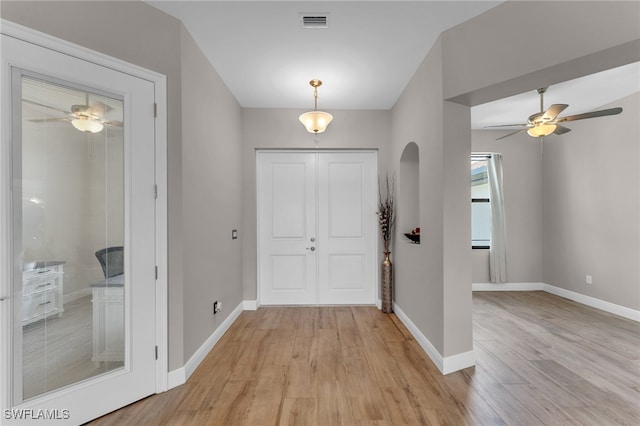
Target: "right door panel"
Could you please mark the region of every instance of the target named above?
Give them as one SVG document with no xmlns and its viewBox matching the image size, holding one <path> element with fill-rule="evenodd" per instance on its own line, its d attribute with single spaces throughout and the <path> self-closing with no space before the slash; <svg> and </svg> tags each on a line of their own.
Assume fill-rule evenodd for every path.
<svg viewBox="0 0 640 426">
<path fill-rule="evenodd" d="M 376 205 L 377 160 L 375 151 L 374 152 L 320 153 L 318 160 L 318 304 L 374 304 L 377 278 L 376 257 L 376 232 L 377 228 Z"/>
</svg>

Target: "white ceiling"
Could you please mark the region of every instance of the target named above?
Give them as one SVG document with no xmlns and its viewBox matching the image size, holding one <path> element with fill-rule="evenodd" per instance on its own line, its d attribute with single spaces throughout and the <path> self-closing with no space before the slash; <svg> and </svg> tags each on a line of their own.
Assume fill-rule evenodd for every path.
<svg viewBox="0 0 640 426">
<path fill-rule="evenodd" d="M 279 108 L 313 108 L 313 90 L 308 83 L 312 78 L 320 78 L 324 83 L 319 89 L 319 109 L 390 109 L 441 32 L 498 5 L 499 1 L 188 1 L 161 0 L 148 3 L 181 20 L 242 107 Z M 545 108 L 552 103 L 566 103 L 571 105 L 562 115 L 570 115 L 592 110 L 640 90 L 640 66 L 634 64 L 626 67 L 552 86 L 545 95 Z M 530 92 L 478 106 L 472 108 L 472 128 L 480 128 L 491 124 L 523 123 L 529 115 L 539 110 L 539 99 L 534 87 Z M 322 14 L 328 16 L 328 28 L 302 29 L 301 14 Z"/>
<path fill-rule="evenodd" d="M 287 108 L 313 108 L 313 90 L 308 83 L 314 77 L 325 83 L 319 89 L 319 109 L 391 109 L 404 88 L 441 32 L 473 17 L 500 3 L 495 1 L 227 1 L 146 1 L 152 5 L 181 20 L 242 107 Z M 302 29 L 300 13 L 328 14 L 328 28 Z"/>
<path fill-rule="evenodd" d="M 544 110 L 552 104 L 569 104 L 568 108 L 561 113 L 560 117 L 598 110 L 603 106 L 636 92 L 640 91 L 640 63 L 634 63 L 550 86 L 544 94 Z M 540 99 L 536 89 L 531 91 L 480 105 L 471 108 L 472 129 L 480 129 L 490 125 L 525 123 L 530 115 L 540 111 Z"/>
</svg>

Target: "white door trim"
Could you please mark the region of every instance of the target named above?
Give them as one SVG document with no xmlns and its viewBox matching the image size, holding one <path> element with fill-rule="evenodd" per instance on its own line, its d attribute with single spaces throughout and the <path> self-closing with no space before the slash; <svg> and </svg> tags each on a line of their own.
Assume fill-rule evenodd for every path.
<svg viewBox="0 0 640 426">
<path fill-rule="evenodd" d="M 166 76 L 49 35 L 2 19 L 0 23 L 0 32 L 5 35 L 68 55 L 154 83 L 155 100 L 157 113 L 155 123 L 155 177 L 157 188 L 156 211 L 155 215 L 156 227 L 156 260 L 157 268 L 156 293 L 156 341 L 158 349 L 158 356 L 156 364 L 156 393 L 167 391 L 168 377 L 168 337 L 167 234 L 167 115 Z M 10 195 L 9 186 L 11 181 L 10 170 L 11 155 L 6 144 L 0 144 L 0 201 L 0 232 L 3 236 L 0 251 L 0 298 L 9 295 L 10 270 L 13 261 L 10 257 L 10 238 L 3 238 L 11 235 L 11 226 Z M 3 315 L 0 319 L 0 341 L 5 342 L 10 340 L 10 319 L 8 309 L 3 309 Z M 0 352 L 0 370 L 3 374 L 10 371 L 10 354 L 3 344 L 3 348 Z M 4 381 L 0 386 L 0 395 L 4 395 L 4 400 L 0 401 L 0 406 L 5 407 L 9 406 L 10 384 Z M 0 72 L 3 94 L 10 93 L 9 87 L 3 85 L 11 79 L 1 75 L 9 71 L 1 67 Z M 2 140 L 11 140 L 11 126 L 2 126 Z M 11 118 L 3 116 L 1 121 L 7 124 Z M 10 114 L 9 108 L 3 108 L 3 114 Z"/>
</svg>

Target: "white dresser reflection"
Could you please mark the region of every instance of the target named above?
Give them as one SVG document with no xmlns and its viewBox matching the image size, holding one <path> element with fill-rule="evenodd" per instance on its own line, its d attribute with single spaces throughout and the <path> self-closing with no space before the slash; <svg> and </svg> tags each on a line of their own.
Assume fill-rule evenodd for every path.
<svg viewBox="0 0 640 426">
<path fill-rule="evenodd" d="M 22 277 L 23 282 L 22 287 L 22 322 L 23 326 L 55 315 L 60 316 L 64 312 L 63 305 L 63 279 L 64 271 L 63 269 L 64 261 L 44 261 L 40 262 L 31 262 L 24 265 Z"/>
<path fill-rule="evenodd" d="M 118 275 L 97 283 L 91 284 L 92 290 L 93 318 L 93 352 L 92 361 L 97 365 L 102 362 L 124 361 L 124 275 Z"/>
</svg>

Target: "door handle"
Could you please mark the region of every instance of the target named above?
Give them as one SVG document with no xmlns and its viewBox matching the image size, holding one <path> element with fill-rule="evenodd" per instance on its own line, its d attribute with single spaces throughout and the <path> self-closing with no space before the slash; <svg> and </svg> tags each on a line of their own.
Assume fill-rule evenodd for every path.
<svg viewBox="0 0 640 426">
<path fill-rule="evenodd" d="M 308 247 L 305 249 L 312 251 L 312 252 L 315 251 L 315 247 L 311 246 L 313 247 Z"/>
</svg>

